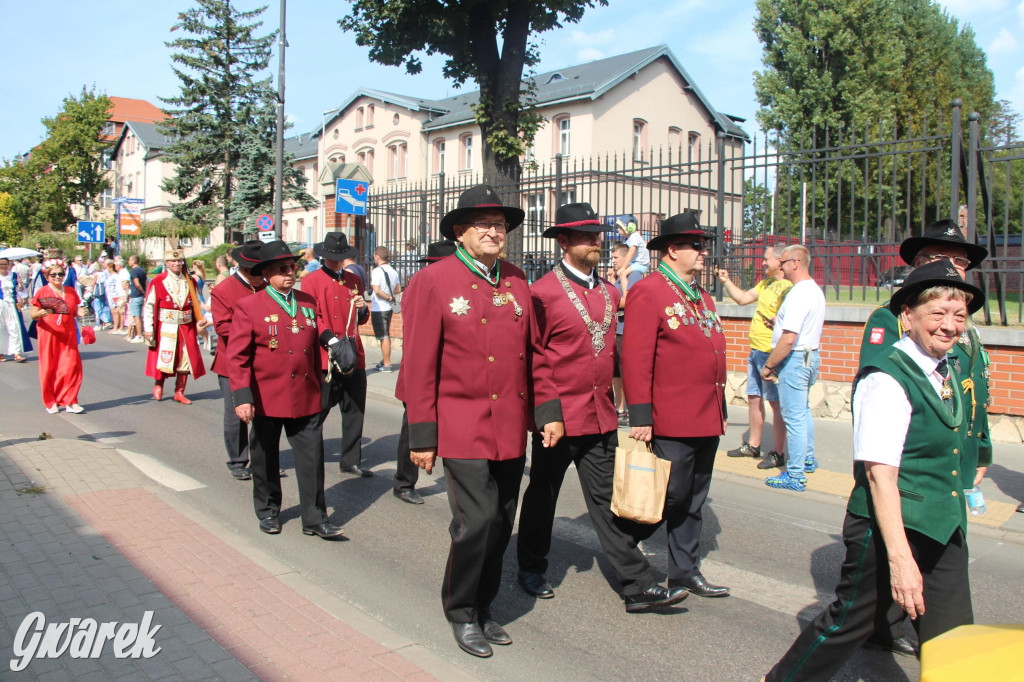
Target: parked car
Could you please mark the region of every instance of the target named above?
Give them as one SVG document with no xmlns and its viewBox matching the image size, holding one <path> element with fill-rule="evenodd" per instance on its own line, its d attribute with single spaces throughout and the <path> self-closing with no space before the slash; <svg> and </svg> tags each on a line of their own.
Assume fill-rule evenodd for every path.
<svg viewBox="0 0 1024 682">
<path fill-rule="evenodd" d="M 878 288 L 893 288 L 902 286 L 906 278 L 912 269 L 910 266 L 895 266 L 885 272 L 880 274 L 877 281 Z"/>
</svg>

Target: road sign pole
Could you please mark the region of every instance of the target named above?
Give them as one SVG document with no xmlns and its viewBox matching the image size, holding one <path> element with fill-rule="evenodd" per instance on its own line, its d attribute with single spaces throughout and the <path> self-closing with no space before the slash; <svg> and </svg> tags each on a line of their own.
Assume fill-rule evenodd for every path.
<svg viewBox="0 0 1024 682">
<path fill-rule="evenodd" d="M 286 40 L 285 36 L 286 0 L 280 0 L 280 28 L 278 38 L 279 60 L 278 92 L 276 130 L 276 147 L 275 196 L 274 216 L 275 220 L 274 230 L 278 240 L 283 238 L 282 228 L 283 222 L 283 169 L 284 147 L 284 132 L 285 120 L 284 113 L 285 91 L 285 60 Z"/>
</svg>

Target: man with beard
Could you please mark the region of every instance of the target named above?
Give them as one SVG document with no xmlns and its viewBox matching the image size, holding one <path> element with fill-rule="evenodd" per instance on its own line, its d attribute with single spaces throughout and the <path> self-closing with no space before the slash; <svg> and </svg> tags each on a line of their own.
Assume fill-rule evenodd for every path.
<svg viewBox="0 0 1024 682">
<path fill-rule="evenodd" d="M 227 466 L 232 476 L 237 480 L 250 480 L 248 427 L 236 415 L 230 387 L 227 348 L 235 305 L 240 300 L 263 290 L 265 281 L 262 275 L 254 275 L 250 269 L 260 262 L 260 250 L 263 244 L 258 240 L 251 240 L 232 250 L 232 258 L 239 264 L 236 271 L 211 289 L 211 304 L 214 326 L 218 339 L 212 367 L 212 371 L 217 374 L 224 404 L 224 441 L 228 456 Z"/>
<path fill-rule="evenodd" d="M 183 251 L 175 249 L 165 255 L 166 271 L 152 279 L 147 289 L 142 315 L 144 336 L 149 348 L 145 373 L 154 379 L 153 399 L 162 400 L 165 378 L 175 376 L 174 401 L 188 406 L 192 402 L 183 394 L 190 372 L 197 379 L 205 374 L 205 368 L 198 344 L 197 329 L 207 326 L 200 311 L 195 281 L 183 270 L 185 260 Z"/>
<path fill-rule="evenodd" d="M 543 434 L 534 433 L 529 485 L 523 499 L 518 537 L 519 583 L 527 593 L 544 600 L 555 595 L 545 576 L 557 498 L 568 464 L 575 463 L 592 523 L 622 585 L 627 613 L 679 602 L 688 595 L 685 586 L 667 589 L 657 584 L 649 564 L 629 531 L 635 524 L 615 518 L 611 510 L 615 450 L 618 444 L 618 420 L 613 401 L 612 381 L 616 354 L 615 321 L 620 293 L 596 273 L 605 228 L 588 203 L 573 203 L 558 208 L 554 226 L 545 231 L 543 237 L 556 238 L 564 259 L 530 288 L 539 334 L 538 339 L 560 401 L 566 435 L 552 448 L 545 447 Z"/>
</svg>

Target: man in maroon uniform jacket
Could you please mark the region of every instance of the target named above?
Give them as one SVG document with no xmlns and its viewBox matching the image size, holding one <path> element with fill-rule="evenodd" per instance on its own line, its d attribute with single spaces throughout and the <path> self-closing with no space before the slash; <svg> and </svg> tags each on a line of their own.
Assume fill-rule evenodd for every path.
<svg viewBox="0 0 1024 682">
<path fill-rule="evenodd" d="M 545 444 L 552 447 L 564 432 L 557 398 L 542 366 L 544 358 L 532 352 L 536 324 L 524 272 L 497 257 L 505 243 L 507 231 L 522 224 L 523 210 L 504 206 L 492 188 L 478 184 L 459 197 L 458 207 L 445 215 L 439 228 L 442 236 L 460 242 L 455 257 L 444 259 L 418 273 L 405 305 L 405 349 L 401 371 L 404 376 L 399 397 L 408 407 L 410 458 L 429 473 L 437 456 L 442 457 L 452 515 L 450 551 L 442 587 L 443 608 L 460 648 L 474 656 L 491 656 L 491 644 L 511 644 L 511 637 L 490 617 L 490 605 L 500 587 L 502 558 L 511 535 L 525 460 L 526 432 L 530 424 L 530 407 L 535 404 L 534 419 L 543 431 Z"/>
<path fill-rule="evenodd" d="M 197 326 L 207 325 L 198 309 L 198 295 L 195 290 L 196 282 L 184 270 L 184 252 L 176 248 L 165 255 L 166 271 L 151 279 L 145 295 L 142 314 L 144 337 L 149 346 L 145 373 L 154 379 L 153 399 L 162 400 L 164 380 L 173 374 L 176 378 L 174 400 L 185 405 L 192 404 L 183 394 L 190 372 L 197 380 L 206 373 L 197 338 Z"/>
<path fill-rule="evenodd" d="M 404 410 L 396 456 L 396 472 L 393 479 L 393 496 L 407 503 L 416 505 L 423 504 L 423 498 L 415 489 L 418 478 L 419 467 L 412 462 L 409 444 L 408 410 Z M 429 244 L 426 257 L 419 259 L 421 265 L 433 263 L 455 254 L 457 246 L 456 242 L 446 239 Z M 403 379 L 406 375 L 400 372 L 396 385 L 396 395 L 404 395 Z M 406 302 L 411 300 L 408 296 L 408 289 L 412 286 L 411 281 L 406 290 Z M 409 314 L 406 306 L 406 320 Z"/>
<path fill-rule="evenodd" d="M 263 275 L 268 285 L 263 291 L 236 302 L 228 345 L 229 379 L 238 418 L 252 425 L 250 444 L 255 511 L 262 531 L 271 534 L 280 533 L 281 527 L 278 517 L 282 500 L 279 465 L 280 436 L 283 428 L 292 448 L 299 493 L 303 533 L 328 539 L 342 537 L 342 529 L 327 521 L 324 487 L 324 458 L 320 415 L 322 407 L 320 361 L 315 300 L 304 292 L 294 291 L 296 258 L 282 240 L 266 243 L 261 250 L 261 261 L 252 268 L 253 274 Z"/>
<path fill-rule="evenodd" d="M 632 438 L 651 443 L 655 453 L 672 464 L 663 519 L 667 526 L 669 557 L 668 587 L 684 587 L 700 597 L 726 597 L 729 589 L 707 583 L 700 571 L 699 543 L 702 523 L 702 508 L 708 494 L 716 451 L 727 420 L 724 393 L 726 374 L 726 340 L 711 296 L 697 284 L 697 275 L 704 270 L 708 241 L 714 236 L 701 229 L 694 212 L 684 212 L 662 222 L 658 236 L 648 242 L 648 247 L 663 254 L 656 270 L 631 288 L 627 300 L 621 364 Z M 643 526 L 648 537 L 660 524 Z"/>
<path fill-rule="evenodd" d="M 219 337 L 211 370 L 217 375 L 224 404 L 224 440 L 228 458 L 227 465 L 232 476 L 238 480 L 250 480 L 248 427 L 236 415 L 230 387 L 227 354 L 227 347 L 230 336 L 234 307 L 239 300 L 261 291 L 266 286 L 262 275 L 253 275 L 250 269 L 260 261 L 261 241 L 251 240 L 231 251 L 231 256 L 238 265 L 236 272 L 215 286 L 211 291 L 211 306 L 215 332 Z"/>
<path fill-rule="evenodd" d="M 322 423 L 334 406 L 340 404 L 342 423 L 342 447 L 340 455 L 340 472 L 358 476 L 373 476 L 372 472 L 361 468 L 362 439 L 367 387 L 364 350 L 357 327 L 369 318 L 369 310 L 362 296 L 362 284 L 358 276 L 343 269 L 341 261 L 355 254 L 356 249 L 350 246 L 345 233 L 331 232 L 326 235 L 324 241 L 313 246 L 314 253 L 322 260 L 322 266 L 303 278 L 302 290 L 316 299 L 317 321 L 320 330 L 321 364 L 324 376 L 327 401 L 321 416 Z M 339 343 L 338 336 L 354 337 L 357 355 L 356 368 L 346 377 L 336 370 L 328 372 L 331 348 Z"/>
<path fill-rule="evenodd" d="M 601 255 L 601 239 L 605 228 L 588 203 L 574 203 L 557 208 L 555 226 L 545 231 L 543 236 L 557 238 L 564 259 L 530 288 L 539 332 L 539 342 L 560 400 L 566 434 L 551 451 L 544 448 L 541 434 L 534 433 L 529 485 L 523 499 L 518 537 L 519 583 L 529 593 L 542 599 L 555 596 L 545 577 L 557 498 L 568 464 L 575 462 L 590 516 L 601 543 L 621 583 L 628 613 L 681 601 L 688 595 L 685 588 L 667 589 L 657 584 L 649 564 L 629 533 L 635 525 L 615 518 L 610 509 L 618 424 L 612 389 L 616 349 L 616 314 L 621 294 L 595 271 Z"/>
</svg>

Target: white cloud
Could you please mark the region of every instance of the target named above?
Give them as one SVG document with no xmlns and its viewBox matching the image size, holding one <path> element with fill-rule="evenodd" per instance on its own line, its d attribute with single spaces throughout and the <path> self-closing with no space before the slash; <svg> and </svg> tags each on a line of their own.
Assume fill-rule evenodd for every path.
<svg viewBox="0 0 1024 682">
<path fill-rule="evenodd" d="M 952 14 L 958 18 L 962 18 L 975 15 L 982 15 L 1003 10 L 1007 5 L 1009 0 L 942 0 L 941 4 Z"/>
<path fill-rule="evenodd" d="M 1016 70 L 1013 86 L 1010 91 L 1007 98 L 1012 103 L 1018 112 L 1024 112 L 1024 66 Z"/>
<path fill-rule="evenodd" d="M 599 49 L 590 47 L 579 50 L 577 53 L 577 57 L 578 63 L 583 63 L 601 59 L 605 56 L 604 52 Z"/>
<path fill-rule="evenodd" d="M 1012 52 L 1017 50 L 1019 46 L 1015 37 L 1007 28 L 1003 27 L 989 45 L 987 52 L 990 54 L 996 54 L 1004 52 Z"/>
</svg>

